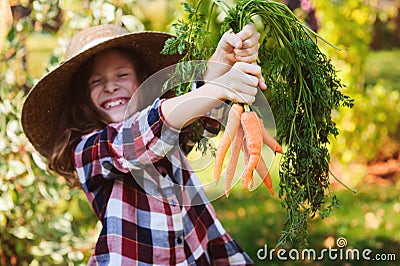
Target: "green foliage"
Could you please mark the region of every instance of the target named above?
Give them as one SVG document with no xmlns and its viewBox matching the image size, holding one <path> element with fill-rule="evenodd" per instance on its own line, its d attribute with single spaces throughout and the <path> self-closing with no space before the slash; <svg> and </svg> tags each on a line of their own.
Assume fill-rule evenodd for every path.
<svg viewBox="0 0 400 266">
<path fill-rule="evenodd" d="M 329 184 L 329 165 L 330 155 L 327 147 L 329 135 L 338 135 L 338 130 L 331 117 L 331 111 L 342 105 L 352 107 L 352 100 L 341 92 L 343 86 L 332 63 L 319 49 L 312 37 L 313 32 L 309 31 L 285 6 L 269 1 L 239 1 L 239 17 L 243 17 L 243 24 L 247 22 L 251 16 L 260 16 L 265 25 L 266 37 L 261 44 L 259 57 L 259 61 L 267 78 L 267 85 L 270 89 L 268 98 L 276 118 L 277 130 L 277 139 L 286 145 L 286 150 L 280 166 L 280 195 L 283 207 L 287 210 L 287 220 L 279 244 L 284 244 L 288 238 L 303 246 L 307 244 L 307 221 L 309 216 L 319 215 L 325 218 L 338 204 L 337 198 L 331 194 Z M 325 206 L 326 201 L 330 199 L 330 204 Z"/>
<path fill-rule="evenodd" d="M 215 49 L 213 45 L 209 30 L 210 24 L 205 15 L 201 13 L 199 9 L 201 6 L 202 0 L 195 7 L 185 1 L 181 3 L 187 15 L 186 19 L 180 19 L 172 25 L 176 37 L 168 39 L 165 44 L 162 53 L 167 54 L 178 54 L 183 55 L 181 60 L 176 66 L 172 75 L 164 84 L 164 90 L 172 89 L 177 96 L 187 93 L 191 90 L 193 81 L 200 80 L 202 75 L 206 69 L 206 61 L 212 54 Z M 191 129 L 191 140 L 196 144 L 196 148 L 204 154 L 208 151 L 214 152 L 213 146 L 202 136 L 204 130 L 201 124 L 201 120 L 196 120 L 190 125 Z"/>
<path fill-rule="evenodd" d="M 207 45 L 210 41 L 208 37 L 209 33 L 206 27 L 207 21 L 204 14 L 198 13 L 198 5 L 196 8 L 186 2 L 182 2 L 185 12 L 189 15 L 184 19 L 180 19 L 172 25 L 174 29 L 176 37 L 168 39 L 166 42 L 162 53 L 167 54 L 179 54 L 184 56 L 181 61 L 177 66 L 171 79 L 167 81 L 164 85 L 166 89 L 173 89 L 178 96 L 186 93 L 191 90 L 192 83 L 191 81 L 195 80 L 203 74 L 206 68 L 205 61 L 211 55 L 212 49 Z M 199 59 L 200 64 L 192 62 Z M 175 84 L 172 88 L 168 84 Z"/>
<path fill-rule="evenodd" d="M 338 206 L 336 197 L 330 194 L 329 181 L 329 163 L 330 157 L 328 148 L 329 142 L 328 137 L 338 135 L 338 129 L 331 116 L 331 111 L 338 108 L 342 105 L 352 107 L 351 99 L 339 91 L 343 88 L 330 61 L 323 55 L 312 41 L 299 41 L 292 44 L 293 53 L 296 61 L 301 68 L 302 74 L 297 78 L 286 78 L 296 72 L 295 66 L 288 64 L 276 64 L 277 55 L 270 55 L 271 61 L 263 60 L 266 64 L 266 72 L 272 80 L 279 81 L 278 86 L 271 83 L 270 102 L 277 121 L 277 137 L 288 146 L 281 164 L 281 189 L 280 196 L 284 198 L 284 207 L 288 209 L 288 224 L 289 231 L 284 231 L 282 242 L 286 236 L 297 239 L 301 242 L 307 236 L 298 233 L 305 232 L 307 216 L 318 214 L 322 217 L 326 217 L 331 212 L 333 208 Z M 323 207 L 329 198 L 331 205 Z M 303 76 L 306 81 L 302 81 Z"/>
</svg>

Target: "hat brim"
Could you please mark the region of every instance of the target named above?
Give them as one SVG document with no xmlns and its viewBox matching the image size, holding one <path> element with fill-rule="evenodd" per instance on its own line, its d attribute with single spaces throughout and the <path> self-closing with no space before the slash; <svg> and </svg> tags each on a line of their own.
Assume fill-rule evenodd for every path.
<svg viewBox="0 0 400 266">
<path fill-rule="evenodd" d="M 145 32 L 129 33 L 110 39 L 102 41 L 68 59 L 44 76 L 30 91 L 23 105 L 21 121 L 25 133 L 27 137 L 38 152 L 46 157 L 50 155 L 55 143 L 55 137 L 61 132 L 57 132 L 58 124 L 61 113 L 65 95 L 67 95 L 69 87 L 69 82 L 78 68 L 92 56 L 104 50 L 116 47 L 126 47 L 132 49 L 135 53 L 139 54 L 141 58 L 147 65 L 152 74 L 164 68 L 177 63 L 183 56 L 178 54 L 172 55 L 164 55 L 160 53 L 164 46 L 166 40 L 173 36 L 169 34 L 160 32 L 147 31 Z"/>
</svg>

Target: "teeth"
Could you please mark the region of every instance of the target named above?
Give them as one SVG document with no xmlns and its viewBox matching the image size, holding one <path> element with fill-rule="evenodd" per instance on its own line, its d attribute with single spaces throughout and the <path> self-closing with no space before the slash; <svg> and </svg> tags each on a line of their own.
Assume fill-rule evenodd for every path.
<svg viewBox="0 0 400 266">
<path fill-rule="evenodd" d="M 108 102 L 105 104 L 106 109 L 107 108 L 112 108 L 112 107 L 120 105 L 124 103 L 124 101 L 122 100 L 116 100 L 118 101 Z"/>
</svg>

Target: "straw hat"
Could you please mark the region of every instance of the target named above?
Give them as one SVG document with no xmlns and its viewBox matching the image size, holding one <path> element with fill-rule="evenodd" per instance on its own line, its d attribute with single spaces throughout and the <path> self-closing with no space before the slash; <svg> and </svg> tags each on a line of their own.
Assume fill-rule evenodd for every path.
<svg viewBox="0 0 400 266">
<path fill-rule="evenodd" d="M 30 91 L 24 103 L 22 113 L 22 123 L 23 129 L 26 135 L 38 152 L 47 157 L 50 153 L 54 144 L 55 138 L 61 132 L 57 132 L 57 123 L 62 111 L 63 99 L 68 92 L 71 79 L 79 67 L 93 55 L 103 50 L 115 47 L 125 47 L 130 48 L 142 57 L 148 66 L 151 74 L 178 62 L 181 57 L 180 55 L 161 55 L 160 53 L 166 40 L 172 36 L 166 33 L 149 31 L 130 33 L 126 32 L 123 28 L 115 25 L 101 25 L 85 29 L 75 35 L 71 40 L 66 50 L 65 56 L 65 60 L 56 68 L 43 77 Z"/>
</svg>

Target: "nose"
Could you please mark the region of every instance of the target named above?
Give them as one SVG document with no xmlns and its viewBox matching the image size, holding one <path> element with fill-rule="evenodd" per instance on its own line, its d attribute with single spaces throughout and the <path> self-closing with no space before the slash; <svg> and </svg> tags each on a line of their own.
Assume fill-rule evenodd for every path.
<svg viewBox="0 0 400 266">
<path fill-rule="evenodd" d="M 111 80 L 107 80 L 105 85 L 104 87 L 104 91 L 108 93 L 112 93 L 116 92 L 119 88 L 118 84 L 113 80 L 109 79 Z"/>
</svg>

